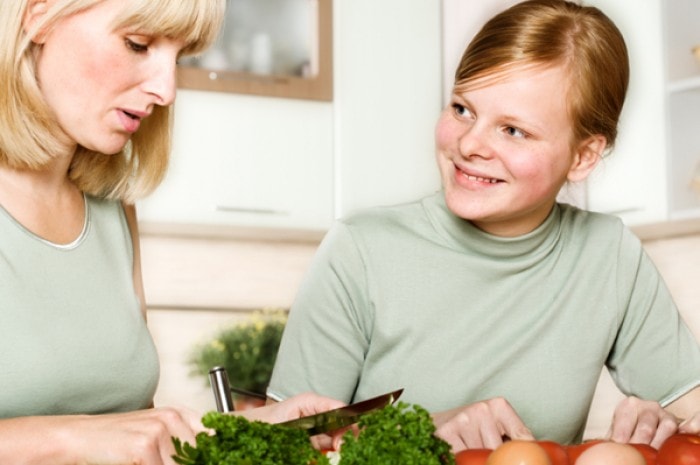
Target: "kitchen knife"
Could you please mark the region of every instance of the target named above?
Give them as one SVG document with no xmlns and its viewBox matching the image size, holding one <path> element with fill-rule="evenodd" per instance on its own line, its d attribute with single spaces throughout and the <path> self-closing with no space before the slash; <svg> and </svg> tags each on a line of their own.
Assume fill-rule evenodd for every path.
<svg viewBox="0 0 700 465">
<path fill-rule="evenodd" d="M 402 393 L 403 389 L 398 390 L 355 403 L 342 407 L 317 414 L 296 419 L 281 423 L 279 425 L 303 429 L 307 431 L 309 435 L 314 435 L 328 432 L 354 424 L 365 414 L 378 410 L 396 401 Z"/>
</svg>

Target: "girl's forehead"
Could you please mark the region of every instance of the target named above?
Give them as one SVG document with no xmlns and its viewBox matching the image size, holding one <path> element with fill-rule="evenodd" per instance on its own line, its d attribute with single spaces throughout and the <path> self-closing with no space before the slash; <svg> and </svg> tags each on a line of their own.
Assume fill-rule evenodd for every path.
<svg viewBox="0 0 700 465">
<path fill-rule="evenodd" d="M 546 63 L 528 62 L 526 63 L 512 63 L 488 69 L 478 74 L 456 82 L 454 88 L 454 92 L 458 94 L 472 91 L 495 85 L 527 78 L 551 71 L 560 72 L 562 79 L 568 79 L 568 74 L 565 66 L 560 63 Z"/>
</svg>

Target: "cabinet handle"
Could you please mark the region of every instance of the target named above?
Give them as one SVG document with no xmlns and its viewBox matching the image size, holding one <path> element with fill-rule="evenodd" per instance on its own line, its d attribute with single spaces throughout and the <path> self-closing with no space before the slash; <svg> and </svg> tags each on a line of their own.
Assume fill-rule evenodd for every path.
<svg viewBox="0 0 700 465">
<path fill-rule="evenodd" d="M 222 205 L 216 205 L 216 211 L 228 213 L 251 213 L 255 214 L 278 215 L 288 215 L 290 212 L 284 211 L 271 209 L 259 208 L 241 207 Z"/>
</svg>

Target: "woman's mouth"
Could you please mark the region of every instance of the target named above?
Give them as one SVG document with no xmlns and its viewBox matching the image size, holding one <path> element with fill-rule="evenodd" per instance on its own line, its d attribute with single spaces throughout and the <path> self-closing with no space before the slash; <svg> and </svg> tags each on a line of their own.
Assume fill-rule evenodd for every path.
<svg viewBox="0 0 700 465">
<path fill-rule="evenodd" d="M 120 121 L 125 131 L 132 134 L 136 132 L 140 126 L 141 121 L 142 117 L 134 113 L 123 110 L 119 110 L 119 115 Z"/>
</svg>

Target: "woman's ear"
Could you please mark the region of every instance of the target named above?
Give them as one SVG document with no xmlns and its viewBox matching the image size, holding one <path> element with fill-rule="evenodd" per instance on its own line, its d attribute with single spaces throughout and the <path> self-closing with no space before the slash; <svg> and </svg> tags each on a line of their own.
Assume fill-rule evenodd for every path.
<svg viewBox="0 0 700 465">
<path fill-rule="evenodd" d="M 573 162 L 568 173 L 567 178 L 569 182 L 579 182 L 585 180 L 597 165 L 600 160 L 607 145 L 607 139 L 602 135 L 593 135 L 588 138 L 578 145 Z"/>
<path fill-rule="evenodd" d="M 42 29 L 36 30 L 36 27 L 41 21 L 48 10 L 49 5 L 47 0 L 29 0 L 23 20 L 23 28 L 25 33 L 32 34 L 32 41 L 39 44 L 43 43 L 45 39 L 45 31 Z"/>
</svg>

